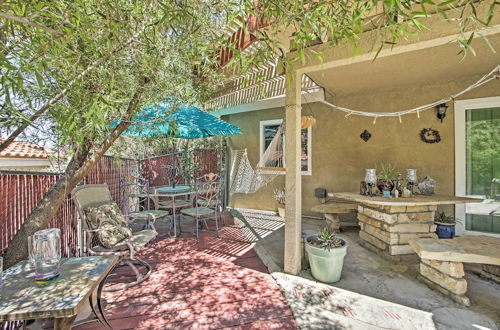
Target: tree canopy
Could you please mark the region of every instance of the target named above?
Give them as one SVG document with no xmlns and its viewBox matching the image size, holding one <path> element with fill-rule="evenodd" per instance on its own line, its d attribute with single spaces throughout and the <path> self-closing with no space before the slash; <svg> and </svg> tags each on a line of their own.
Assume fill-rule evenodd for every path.
<svg viewBox="0 0 500 330">
<path fill-rule="evenodd" d="M 223 28 L 227 26 L 225 17 L 231 6 L 223 1 L 208 0 L 204 1 L 107 1 L 14 1 L 0 3 L 1 41 L 0 65 L 2 74 L 0 122 L 2 130 L 6 132 L 28 121 L 41 110 L 54 126 L 49 129 L 58 131 L 64 140 L 82 141 L 85 136 L 101 137 L 109 132 L 109 121 L 126 116 L 124 109 L 143 78 L 151 79 L 151 83 L 142 93 L 141 105 L 158 101 L 173 95 L 184 102 L 196 101 L 210 90 L 211 83 L 217 74 L 215 67 L 216 58 L 211 48 L 217 41 Z"/>
</svg>

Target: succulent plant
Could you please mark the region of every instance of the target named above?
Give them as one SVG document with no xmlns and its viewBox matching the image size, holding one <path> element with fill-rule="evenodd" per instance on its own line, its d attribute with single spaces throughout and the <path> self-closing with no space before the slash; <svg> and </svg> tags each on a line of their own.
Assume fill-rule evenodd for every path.
<svg viewBox="0 0 500 330">
<path fill-rule="evenodd" d="M 319 234 L 316 238 L 309 242 L 312 244 L 317 247 L 325 249 L 329 251 L 333 248 L 337 248 L 341 247 L 345 244 L 343 240 L 336 236 L 334 231 L 330 230 L 328 227 L 325 227 Z"/>
<path fill-rule="evenodd" d="M 397 173 L 397 169 L 391 164 L 380 164 L 377 170 L 377 178 L 380 180 L 394 180 L 396 177 Z"/>
<path fill-rule="evenodd" d="M 457 221 L 454 216 L 449 216 L 444 213 L 446 212 L 437 212 L 435 213 L 434 222 L 438 223 L 449 224 L 456 224 Z"/>
</svg>

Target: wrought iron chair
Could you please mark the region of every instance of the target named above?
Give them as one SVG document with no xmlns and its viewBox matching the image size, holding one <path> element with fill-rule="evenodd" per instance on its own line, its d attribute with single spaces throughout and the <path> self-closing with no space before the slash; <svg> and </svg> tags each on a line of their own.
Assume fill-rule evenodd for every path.
<svg viewBox="0 0 500 330">
<path fill-rule="evenodd" d="M 84 235 L 83 239 L 87 253 L 91 255 L 117 255 L 120 259 L 120 265 L 125 265 L 131 268 L 137 278 L 134 282 L 117 285 L 103 289 L 106 291 L 116 291 L 128 288 L 142 282 L 148 278 L 152 271 L 152 267 L 146 262 L 136 256 L 136 253 L 142 249 L 159 234 L 153 229 L 146 229 L 133 233 L 128 237 L 111 247 L 106 247 L 99 241 L 98 236 L 99 232 L 116 230 L 118 227 L 110 227 L 94 228 L 90 220 L 87 216 L 87 212 L 91 209 L 100 207 L 104 205 L 110 205 L 114 203 L 106 184 L 90 184 L 76 187 L 72 192 L 72 197 L 77 209 L 81 223 L 81 227 Z M 136 266 L 144 266 L 147 271 L 143 275 Z"/>
<path fill-rule="evenodd" d="M 198 178 L 196 183 L 194 184 L 195 188 L 195 206 L 191 208 L 186 208 L 181 210 L 181 214 L 194 218 L 196 222 L 195 231 L 197 240 L 199 240 L 199 231 L 204 227 L 209 230 L 207 220 L 215 220 L 215 231 L 218 238 L 219 236 L 219 228 L 218 219 L 220 218 L 221 206 L 221 199 L 220 201 L 222 186 L 222 179 L 216 174 L 211 173 Z"/>
<path fill-rule="evenodd" d="M 125 216 L 129 219 L 129 223 L 143 223 L 143 230 L 148 228 L 156 230 L 154 224 L 157 219 L 168 216 L 168 211 L 158 209 L 157 198 L 150 196 L 150 190 L 149 180 L 141 177 L 132 176 L 128 176 L 120 179 L 120 188 L 123 198 L 123 203 L 125 211 Z M 151 201 L 153 201 L 155 205 L 155 209 L 151 210 Z M 145 208 L 140 204 L 145 204 Z"/>
</svg>

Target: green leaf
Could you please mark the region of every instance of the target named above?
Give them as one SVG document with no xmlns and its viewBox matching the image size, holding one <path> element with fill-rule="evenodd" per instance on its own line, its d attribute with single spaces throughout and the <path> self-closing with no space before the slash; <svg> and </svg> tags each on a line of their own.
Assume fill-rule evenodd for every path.
<svg viewBox="0 0 500 330">
<path fill-rule="evenodd" d="M 489 48 L 493 53 L 496 53 L 496 51 L 494 47 L 493 47 L 488 39 L 483 33 L 479 32 L 477 34 L 482 38 Z"/>
<path fill-rule="evenodd" d="M 37 83 L 40 88 L 43 88 L 44 84 L 43 83 L 43 79 L 39 71 L 35 71 L 34 74 L 35 72 L 35 78 L 36 76 Z"/>
</svg>

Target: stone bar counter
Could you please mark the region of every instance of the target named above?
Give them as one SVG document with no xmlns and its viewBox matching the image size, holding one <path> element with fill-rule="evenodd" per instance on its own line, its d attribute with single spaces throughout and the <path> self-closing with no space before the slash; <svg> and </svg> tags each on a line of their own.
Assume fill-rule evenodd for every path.
<svg viewBox="0 0 500 330">
<path fill-rule="evenodd" d="M 404 261 L 408 259 L 413 260 L 417 258 L 413 248 L 409 245 L 409 241 L 418 238 L 437 238 L 434 217 L 438 205 L 447 205 L 482 201 L 478 199 L 451 196 L 435 195 L 430 196 L 418 195 L 408 198 L 389 198 L 378 196 L 364 196 L 357 193 L 334 193 L 335 198 L 346 200 L 358 203 L 358 218 L 360 229 L 359 236 L 365 242 L 365 246 L 394 261 Z"/>
</svg>

